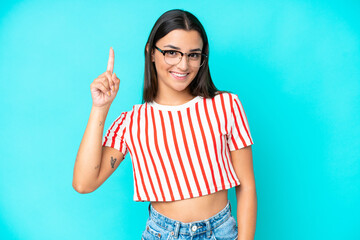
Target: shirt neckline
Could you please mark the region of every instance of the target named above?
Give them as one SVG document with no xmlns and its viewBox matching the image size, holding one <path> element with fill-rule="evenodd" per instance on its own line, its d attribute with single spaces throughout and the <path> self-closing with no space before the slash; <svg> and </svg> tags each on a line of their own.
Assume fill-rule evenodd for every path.
<svg viewBox="0 0 360 240">
<path fill-rule="evenodd" d="M 183 104 L 177 105 L 166 105 L 160 104 L 154 101 L 146 103 L 148 104 L 148 105 L 153 107 L 157 109 L 171 111 L 175 111 L 184 109 L 189 107 L 193 105 L 197 102 L 204 98 L 201 96 L 197 96 L 195 97 L 189 101 Z"/>
</svg>

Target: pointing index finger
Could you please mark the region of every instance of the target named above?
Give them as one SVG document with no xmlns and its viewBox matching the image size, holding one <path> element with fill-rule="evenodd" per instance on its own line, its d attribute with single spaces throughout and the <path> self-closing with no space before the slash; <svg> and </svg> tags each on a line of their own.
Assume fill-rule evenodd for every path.
<svg viewBox="0 0 360 240">
<path fill-rule="evenodd" d="M 114 51 L 112 47 L 110 49 L 108 63 L 107 67 L 107 71 L 111 71 L 109 72 L 113 73 L 114 65 Z"/>
</svg>

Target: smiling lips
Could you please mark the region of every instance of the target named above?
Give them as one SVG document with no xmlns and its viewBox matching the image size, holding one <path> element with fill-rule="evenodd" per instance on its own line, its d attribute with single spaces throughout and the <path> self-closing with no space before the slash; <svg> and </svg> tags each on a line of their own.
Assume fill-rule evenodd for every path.
<svg viewBox="0 0 360 240">
<path fill-rule="evenodd" d="M 174 78 L 182 80 L 186 78 L 186 76 L 190 73 L 182 73 L 174 72 L 170 72 L 171 74 Z"/>
</svg>

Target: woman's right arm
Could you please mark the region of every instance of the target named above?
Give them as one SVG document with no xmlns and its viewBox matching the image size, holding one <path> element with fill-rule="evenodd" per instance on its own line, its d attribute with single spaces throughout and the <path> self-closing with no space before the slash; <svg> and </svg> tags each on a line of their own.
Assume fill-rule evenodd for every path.
<svg viewBox="0 0 360 240">
<path fill-rule="evenodd" d="M 113 72 L 114 60 L 114 53 L 112 47 L 110 51 L 107 71 L 102 74 L 92 82 L 90 86 L 93 103 L 90 115 L 77 155 L 74 168 L 72 187 L 79 193 L 88 193 L 97 189 L 115 170 L 123 159 L 123 153 L 113 148 L 102 146 L 102 140 L 105 121 L 112 102 L 116 96 L 119 88 L 120 81 Z"/>
<path fill-rule="evenodd" d="M 107 115 L 108 109 L 99 109 L 95 107 L 92 107 L 88 123 L 79 148 L 74 167 L 73 182 L 73 188 L 80 193 L 88 193 L 97 189 L 115 170 L 123 159 L 123 153 L 113 148 L 102 146 L 102 139 L 105 120 Z"/>
</svg>

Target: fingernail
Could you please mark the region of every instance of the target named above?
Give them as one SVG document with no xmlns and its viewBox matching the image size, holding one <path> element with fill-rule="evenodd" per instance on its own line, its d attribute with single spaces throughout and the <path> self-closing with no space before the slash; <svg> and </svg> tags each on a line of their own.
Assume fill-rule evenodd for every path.
<svg viewBox="0 0 360 240">
<path fill-rule="evenodd" d="M 115 91 L 115 87 L 113 86 L 112 85 L 112 90 Z"/>
<path fill-rule="evenodd" d="M 106 92 L 108 93 L 108 96 L 112 96 L 111 95 L 110 91 Z"/>
</svg>

